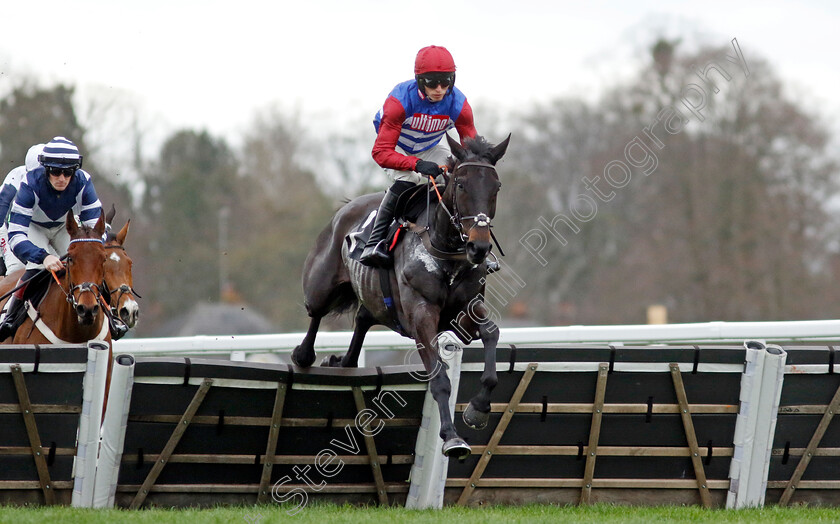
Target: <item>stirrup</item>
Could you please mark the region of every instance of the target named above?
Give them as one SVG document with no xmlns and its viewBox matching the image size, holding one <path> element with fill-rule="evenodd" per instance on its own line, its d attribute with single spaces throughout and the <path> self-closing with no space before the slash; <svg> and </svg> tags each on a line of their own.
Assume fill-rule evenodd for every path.
<svg viewBox="0 0 840 524">
<path fill-rule="evenodd" d="M 25 315 L 26 301 L 23 299 L 16 299 L 18 301 L 11 308 L 8 302 L 5 305 L 5 314 L 2 321 L 0 324 L 0 342 L 14 336 L 18 328 L 23 322 Z"/>
<path fill-rule="evenodd" d="M 362 254 L 359 259 L 360 263 L 367 266 L 377 268 L 387 268 L 391 266 L 392 262 L 392 258 L 388 250 L 386 241 L 382 240 L 372 246 L 366 246 Z"/>
</svg>

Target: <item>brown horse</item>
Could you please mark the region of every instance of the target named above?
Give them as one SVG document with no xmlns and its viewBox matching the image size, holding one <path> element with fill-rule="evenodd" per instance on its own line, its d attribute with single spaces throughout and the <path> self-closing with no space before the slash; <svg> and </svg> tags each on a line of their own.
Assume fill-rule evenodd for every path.
<svg viewBox="0 0 840 524">
<path fill-rule="evenodd" d="M 118 233 L 114 234 L 109 228 L 106 233 L 105 242 L 106 257 L 104 265 L 105 278 L 101 289 L 103 296 L 110 307 L 111 313 L 115 323 L 120 322 L 124 325 L 126 330 L 135 326 L 139 316 L 139 305 L 135 299 L 141 296 L 134 291 L 132 271 L 133 262 L 124 246 L 130 223 L 130 218 Z M 106 215 L 106 223 L 111 224 L 116 212 L 114 205 Z"/>
<path fill-rule="evenodd" d="M 383 193 L 360 196 L 341 208 L 317 239 L 305 262 L 303 282 L 306 309 L 312 320 L 303 342 L 293 350 L 292 361 L 300 367 L 310 367 L 315 359 L 314 342 L 321 319 L 328 314 L 343 311 L 358 305 L 353 336 L 347 353 L 340 359 L 334 357 L 328 360 L 329 365 L 356 366 L 366 332 L 374 325 L 384 325 L 415 340 L 430 383 L 430 390 L 439 408 L 444 455 L 462 458 L 470 453 L 470 447 L 457 434 L 448 408 L 451 385 L 437 347 L 439 334 L 451 330 L 467 345 L 476 335 L 482 339 L 485 352 L 485 370 L 481 379 L 482 386 L 464 413 L 464 421 L 473 428 L 486 427 L 490 411 L 490 394 L 496 384 L 495 353 L 499 332 L 483 302 L 486 274 L 486 258 L 491 249 L 490 223 L 495 214 L 497 194 L 501 186 L 495 165 L 505 153 L 510 137 L 495 147 L 480 138 L 467 140 L 464 147 L 447 136 L 454 158 L 450 158 L 447 183 L 438 204 L 420 214 L 414 234 L 407 235 L 394 249 L 394 266 L 387 274 L 393 294 L 393 307 L 387 307 L 379 276 L 379 270 L 367 267 L 349 257 L 348 236 L 378 208 Z"/>
<path fill-rule="evenodd" d="M 4 344 L 31 344 L 84 343 L 90 340 L 102 340 L 109 344 L 111 339 L 106 317 L 102 310 L 99 283 L 104 280 L 105 249 L 102 240 L 105 229 L 104 216 L 101 215 L 94 228 L 78 225 L 72 213 L 67 213 L 66 227 L 71 239 L 65 263 L 65 269 L 59 285 L 54 281 L 50 282 L 47 292 L 36 308 L 26 303 L 28 316 L 18 328 L 12 340 L 6 340 Z"/>
</svg>

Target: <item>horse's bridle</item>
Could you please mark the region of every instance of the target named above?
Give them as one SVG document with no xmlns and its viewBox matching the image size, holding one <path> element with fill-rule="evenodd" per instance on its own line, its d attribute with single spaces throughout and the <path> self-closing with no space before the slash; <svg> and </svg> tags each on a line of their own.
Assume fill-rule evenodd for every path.
<svg viewBox="0 0 840 524">
<path fill-rule="evenodd" d="M 491 169 L 495 172 L 495 166 L 491 164 L 483 162 L 464 162 L 455 167 L 452 176 L 452 183 L 456 184 L 453 190 L 453 198 L 452 205 L 455 213 L 451 213 L 442 200 L 440 203 L 450 217 L 450 221 L 460 236 L 462 241 L 466 244 L 469 238 L 469 232 L 476 227 L 489 227 L 492 219 L 485 213 L 479 213 L 475 215 L 462 216 L 458 208 L 457 193 L 458 189 L 457 180 L 457 173 L 463 166 L 474 166 Z M 462 222 L 464 220 L 472 220 L 474 225 L 465 231 Z"/>
<path fill-rule="evenodd" d="M 118 288 L 112 290 L 108 287 L 107 282 L 103 279 L 100 289 L 105 301 L 108 303 L 113 315 L 118 318 L 117 304 L 118 304 L 123 295 L 128 294 L 135 296 L 138 298 L 142 298 L 134 289 L 133 287 L 125 283 L 121 284 Z M 125 252 L 125 248 L 120 245 L 104 245 L 105 249 L 119 249 Z M 116 292 L 118 292 L 116 298 L 112 303 L 111 296 Z"/>
<path fill-rule="evenodd" d="M 73 284 L 72 276 L 68 266 L 66 272 L 68 281 L 69 291 L 65 293 L 68 302 L 75 311 L 79 303 L 75 292 L 79 290 L 78 297 L 80 297 L 86 292 L 92 292 L 97 302 L 101 300 L 102 294 L 100 286 L 92 282 L 83 282 L 77 285 Z M 74 239 L 70 241 L 69 245 L 80 242 L 96 242 L 103 244 L 102 239 L 92 238 L 82 238 L 80 239 Z M 70 257 L 68 255 L 68 262 Z"/>
</svg>

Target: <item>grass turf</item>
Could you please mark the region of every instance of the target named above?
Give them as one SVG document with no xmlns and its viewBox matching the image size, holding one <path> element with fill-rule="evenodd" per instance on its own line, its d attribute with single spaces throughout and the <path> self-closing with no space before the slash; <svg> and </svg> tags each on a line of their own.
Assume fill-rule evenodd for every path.
<svg viewBox="0 0 840 524">
<path fill-rule="evenodd" d="M 528 505 L 472 508 L 446 507 L 441 510 L 409 510 L 393 507 L 388 508 L 341 506 L 322 504 L 311 504 L 293 515 L 289 514 L 293 508 L 276 505 L 191 509 L 97 510 L 62 507 L 0 507 L 0 523 L 37 523 L 50 522 L 96 524 L 131 522 L 162 524 L 182 524 L 186 522 L 264 524 L 279 522 L 298 523 L 350 523 L 354 524 L 392 522 L 442 523 L 447 522 L 486 524 L 491 522 L 508 523 L 526 522 L 567 523 L 648 523 L 652 522 L 721 523 L 763 523 L 840 522 L 840 508 L 800 507 L 773 507 L 739 510 L 708 510 L 694 506 L 627 507 L 610 505 L 576 506 Z"/>
</svg>

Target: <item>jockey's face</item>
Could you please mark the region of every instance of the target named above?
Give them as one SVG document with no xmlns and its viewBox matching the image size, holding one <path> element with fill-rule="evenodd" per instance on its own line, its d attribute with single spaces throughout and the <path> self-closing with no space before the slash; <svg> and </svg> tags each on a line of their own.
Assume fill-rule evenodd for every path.
<svg viewBox="0 0 840 524">
<path fill-rule="evenodd" d="M 442 100 L 448 91 L 449 87 L 445 87 L 438 85 L 433 88 L 427 87 L 423 87 L 427 98 L 432 102 L 438 102 Z"/>
<path fill-rule="evenodd" d="M 74 168 L 65 169 L 49 167 L 47 169 L 48 179 L 51 185 L 55 190 L 60 192 L 66 189 L 70 183 L 72 177 L 75 172 Z"/>
<path fill-rule="evenodd" d="M 431 102 L 438 102 L 442 100 L 447 93 L 454 80 L 454 73 L 450 72 L 431 72 L 417 76 L 418 85 L 422 87 L 427 98 Z"/>
</svg>

